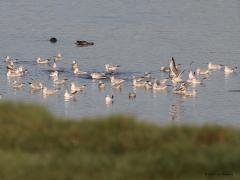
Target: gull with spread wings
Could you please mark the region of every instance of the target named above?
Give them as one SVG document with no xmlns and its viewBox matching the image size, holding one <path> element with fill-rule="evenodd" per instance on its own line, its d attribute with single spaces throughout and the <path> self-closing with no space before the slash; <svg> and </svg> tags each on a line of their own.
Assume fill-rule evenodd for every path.
<svg viewBox="0 0 240 180">
<path fill-rule="evenodd" d="M 170 70 L 169 73 L 169 77 L 172 81 L 174 83 L 180 82 L 182 81 L 181 76 L 181 74 L 185 71 L 183 71 L 180 73 L 176 66 L 175 60 L 172 56 L 172 58 L 169 65 Z"/>
</svg>

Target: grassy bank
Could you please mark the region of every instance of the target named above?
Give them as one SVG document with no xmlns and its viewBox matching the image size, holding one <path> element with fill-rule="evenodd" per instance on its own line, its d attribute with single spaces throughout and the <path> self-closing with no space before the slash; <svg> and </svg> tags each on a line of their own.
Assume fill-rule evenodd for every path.
<svg viewBox="0 0 240 180">
<path fill-rule="evenodd" d="M 0 179 L 45 179 L 54 179 L 58 180 L 65 179 L 127 179 L 144 179 L 240 179 L 240 130 L 215 126 L 192 127 L 184 126 L 179 127 L 172 126 L 164 127 L 160 127 L 150 124 L 139 122 L 132 117 L 120 116 L 113 116 L 102 118 L 88 119 L 84 119 L 80 121 L 71 121 L 67 119 L 57 119 L 42 108 L 34 105 L 7 103 L 0 103 Z"/>
</svg>

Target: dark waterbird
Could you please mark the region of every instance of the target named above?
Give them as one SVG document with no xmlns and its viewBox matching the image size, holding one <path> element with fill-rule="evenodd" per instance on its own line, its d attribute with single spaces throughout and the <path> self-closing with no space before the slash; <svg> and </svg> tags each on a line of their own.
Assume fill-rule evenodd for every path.
<svg viewBox="0 0 240 180">
<path fill-rule="evenodd" d="M 57 42 L 57 38 L 53 37 L 50 37 L 49 41 L 52 43 L 56 43 Z"/>
<path fill-rule="evenodd" d="M 75 42 L 76 45 L 81 47 L 85 46 L 89 46 L 94 45 L 94 42 L 90 42 L 83 40 L 79 40 Z"/>
</svg>

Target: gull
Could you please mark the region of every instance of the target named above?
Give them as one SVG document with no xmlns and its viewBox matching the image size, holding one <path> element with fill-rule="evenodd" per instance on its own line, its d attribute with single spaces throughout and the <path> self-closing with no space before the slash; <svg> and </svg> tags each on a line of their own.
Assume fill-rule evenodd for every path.
<svg viewBox="0 0 240 180">
<path fill-rule="evenodd" d="M 24 85 L 24 83 L 15 81 L 12 83 L 12 87 L 16 89 L 19 89 L 23 87 Z"/>
<path fill-rule="evenodd" d="M 58 53 L 57 55 L 53 57 L 54 59 L 54 61 L 59 61 L 63 58 L 62 57 L 61 53 Z"/>
<path fill-rule="evenodd" d="M 190 70 L 189 75 L 189 80 L 191 80 L 197 77 L 194 76 L 194 73 Z"/>
<path fill-rule="evenodd" d="M 18 72 L 19 70 L 19 72 L 24 74 L 25 73 L 27 72 L 27 69 L 24 69 L 23 66 L 19 66 L 17 69 Z"/>
<path fill-rule="evenodd" d="M 65 90 L 64 96 L 64 100 L 67 101 L 68 101 L 74 97 L 74 95 L 78 92 L 76 91 L 72 93 L 69 93 L 68 90 Z"/>
<path fill-rule="evenodd" d="M 43 84 L 39 82 L 35 83 L 29 82 L 30 86 L 32 90 L 39 90 L 43 89 Z"/>
<path fill-rule="evenodd" d="M 176 76 L 178 77 L 172 77 L 171 79 L 173 84 L 175 84 L 181 82 L 182 80 L 181 76 Z"/>
<path fill-rule="evenodd" d="M 107 76 L 103 73 L 95 72 L 96 73 L 91 73 L 90 75 L 92 79 L 105 79 L 106 77 Z"/>
<path fill-rule="evenodd" d="M 73 71 L 78 68 L 78 65 L 76 61 L 74 61 L 76 60 L 72 61 L 72 66 L 71 64 L 72 68 Z"/>
<path fill-rule="evenodd" d="M 181 76 L 181 74 L 185 71 L 183 71 L 180 73 L 176 66 L 175 60 L 172 56 L 172 58 L 169 65 L 170 70 L 169 72 L 169 76 L 172 81 L 174 84 L 182 81 Z"/>
<path fill-rule="evenodd" d="M 86 85 L 78 85 L 73 82 L 71 82 L 71 93 L 82 91 L 85 89 Z"/>
<path fill-rule="evenodd" d="M 112 86 L 116 86 L 116 87 L 123 84 L 123 83 L 126 81 L 122 79 L 118 79 L 113 76 L 110 77 L 110 78 Z"/>
<path fill-rule="evenodd" d="M 233 67 L 225 66 L 224 68 L 224 72 L 225 74 L 229 74 L 235 72 L 237 69 L 237 67 Z"/>
<path fill-rule="evenodd" d="M 217 70 L 221 69 L 223 65 L 219 64 L 214 64 L 211 62 L 209 62 L 208 65 L 208 69 L 211 70 Z"/>
<path fill-rule="evenodd" d="M 119 69 L 120 65 L 116 65 L 106 64 L 105 65 L 106 72 L 111 73 L 116 73 Z"/>
<path fill-rule="evenodd" d="M 132 76 L 132 79 L 138 81 L 144 81 L 144 79 L 145 81 L 144 76 Z"/>
<path fill-rule="evenodd" d="M 52 66 L 52 70 L 54 71 L 57 70 L 57 64 L 54 62 Z"/>
<path fill-rule="evenodd" d="M 169 73 L 170 69 L 169 66 L 165 67 L 167 66 L 162 66 L 161 68 L 160 66 L 160 71 L 164 72 Z"/>
<path fill-rule="evenodd" d="M 168 73 L 170 72 L 170 67 L 168 66 L 161 66 L 160 69 L 160 71 Z M 181 64 L 177 64 L 176 66 L 177 70 Z"/>
<path fill-rule="evenodd" d="M 24 75 L 25 71 L 26 72 L 28 71 L 22 67 L 24 66 L 20 66 L 17 68 L 12 70 L 10 69 L 7 70 L 7 76 L 18 77 Z"/>
<path fill-rule="evenodd" d="M 150 81 L 146 81 L 144 85 L 144 88 L 148 90 L 148 89 L 152 89 L 153 87 L 153 83 Z"/>
<path fill-rule="evenodd" d="M 144 76 L 143 76 L 146 81 L 150 81 L 152 78 L 151 73 L 149 72 L 144 72 Z"/>
<path fill-rule="evenodd" d="M 12 63 L 16 62 L 16 59 L 11 58 L 10 56 L 6 56 L 5 61 L 6 63 L 10 62 L 14 62 Z"/>
<path fill-rule="evenodd" d="M 196 84 L 201 84 L 202 83 L 201 80 L 197 79 L 196 75 L 195 77 L 195 71 L 194 74 L 191 70 L 189 73 L 189 79 L 186 81 L 195 85 Z"/>
<path fill-rule="evenodd" d="M 58 77 L 53 76 L 53 81 L 54 85 L 63 85 L 66 81 L 68 79 L 61 79 L 63 80 L 58 79 Z"/>
<path fill-rule="evenodd" d="M 170 72 L 170 76 L 173 77 L 178 77 L 180 73 L 176 66 L 175 60 L 172 56 L 172 58 L 169 65 Z"/>
<path fill-rule="evenodd" d="M 205 75 L 209 74 L 209 69 L 207 69 L 197 68 L 196 70 L 196 74 L 199 75 Z"/>
<path fill-rule="evenodd" d="M 25 75 L 23 74 L 25 73 L 21 72 L 17 69 L 18 70 L 8 70 L 7 73 L 7 77 L 19 77 Z"/>
<path fill-rule="evenodd" d="M 58 77 L 58 71 L 56 70 L 52 72 L 51 72 L 49 76 L 53 78 L 56 77 Z"/>
<path fill-rule="evenodd" d="M 45 96 L 52 95 L 57 94 L 55 93 L 59 90 L 53 89 L 48 89 L 47 87 L 43 87 L 43 95 Z"/>
<path fill-rule="evenodd" d="M 50 59 L 46 59 L 38 57 L 36 61 L 38 64 L 46 64 L 50 62 Z"/>
<path fill-rule="evenodd" d="M 134 78 L 133 81 L 133 86 L 136 87 L 144 87 L 146 81 L 143 80 L 145 79 L 138 79 L 138 80 Z"/>
<path fill-rule="evenodd" d="M 100 80 L 98 83 L 98 88 L 100 89 L 104 89 L 106 85 L 105 84 L 105 83 Z"/>
<path fill-rule="evenodd" d="M 89 72 L 81 71 L 80 71 L 78 67 L 76 67 L 73 72 L 75 75 L 87 75 L 88 73 Z"/>
<path fill-rule="evenodd" d="M 175 87 L 173 91 L 173 93 L 178 94 L 184 94 L 186 92 L 189 85 L 189 83 L 187 82 L 180 82 L 182 83 L 178 84 L 180 86 Z"/>
<path fill-rule="evenodd" d="M 7 64 L 6 68 L 8 69 L 6 70 L 14 70 L 14 62 L 12 61 L 8 61 Z"/>
<path fill-rule="evenodd" d="M 153 90 L 165 90 L 167 87 L 166 83 L 167 79 L 162 79 L 164 80 L 155 80 L 154 84 L 153 85 Z"/>
<path fill-rule="evenodd" d="M 119 89 L 121 89 L 123 84 L 112 84 L 112 88 Z"/>
<path fill-rule="evenodd" d="M 105 98 L 105 103 L 108 104 L 112 104 L 113 102 L 114 96 L 112 95 L 107 95 Z"/>
</svg>

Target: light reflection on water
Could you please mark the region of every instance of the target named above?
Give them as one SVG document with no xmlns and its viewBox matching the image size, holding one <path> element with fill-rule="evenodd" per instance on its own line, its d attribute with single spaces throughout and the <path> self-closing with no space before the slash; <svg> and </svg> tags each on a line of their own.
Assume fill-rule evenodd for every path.
<svg viewBox="0 0 240 180">
<path fill-rule="evenodd" d="M 192 123 L 215 122 L 225 124 L 239 125 L 239 115 L 240 93 L 231 90 L 240 90 L 240 76 L 238 72 L 226 76 L 223 71 L 213 71 L 203 81 L 203 85 L 196 86 L 197 98 L 186 98 L 173 94 L 170 86 L 165 92 L 154 92 L 141 89 L 133 89 L 131 79 L 132 75 L 141 75 L 146 71 L 151 72 L 154 77 L 161 80 L 169 75 L 159 72 L 160 67 L 168 64 L 171 57 L 175 57 L 177 62 L 182 64 L 182 69 L 187 69 L 193 60 L 192 68 L 205 67 L 209 61 L 240 67 L 239 57 L 240 53 L 240 18 L 238 9 L 239 5 L 239 0 L 223 1 L 200 1 L 194 0 L 174 1 L 148 1 L 140 0 L 136 2 L 127 0 L 123 1 L 112 1 L 108 0 L 98 1 L 78 1 L 74 0 L 70 3 L 64 0 L 35 2 L 24 0 L 20 2 L 16 0 L 11 1 L 3 0 L 0 7 L 0 37 L 1 41 L 0 48 L 0 54 L 1 58 L 8 55 L 19 59 L 17 66 L 22 65 L 28 69 L 27 75 L 19 79 L 26 83 L 22 90 L 12 89 L 11 84 L 14 80 L 6 78 L 5 62 L 0 61 L 0 91 L 4 99 L 34 101 L 44 105 L 59 116 L 66 116 L 78 118 L 86 116 L 93 116 L 117 113 L 134 114 L 141 119 L 162 123 Z M 92 72 L 96 71 L 103 72 L 105 63 L 121 64 L 121 68 L 118 77 L 126 79 L 126 83 L 121 90 L 112 89 L 108 80 L 104 80 L 107 89 L 99 91 L 97 81 L 74 76 L 71 71 L 71 61 L 76 59 L 82 70 Z M 43 97 L 41 92 L 31 92 L 27 83 L 33 81 L 42 81 L 48 87 L 54 87 L 48 75 L 52 65 L 36 65 L 36 57 L 50 57 L 55 55 L 59 52 L 63 53 L 63 60 L 57 63 L 57 67 L 60 71 L 60 79 L 68 79 L 67 84 L 62 87 L 56 96 Z M 76 95 L 76 101 L 65 102 L 63 96 L 65 89 L 69 89 L 71 81 L 87 85 L 86 90 Z M 96 42 L 94 46 L 81 48 L 74 46 L 75 40 L 87 40 Z M 106 106 L 104 97 L 108 94 L 115 94 L 114 103 Z M 55 36 L 60 40 L 55 44 L 51 44 L 46 40 L 51 36 Z M 137 92 L 137 97 L 133 101 L 128 98 L 128 92 Z M 188 70 L 183 76 L 186 80 Z"/>
</svg>

